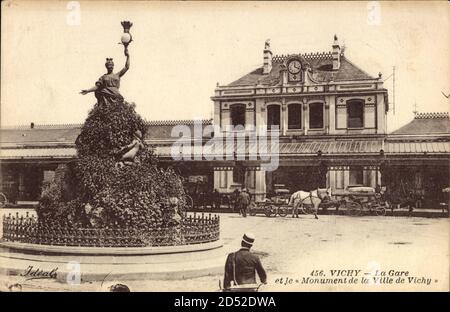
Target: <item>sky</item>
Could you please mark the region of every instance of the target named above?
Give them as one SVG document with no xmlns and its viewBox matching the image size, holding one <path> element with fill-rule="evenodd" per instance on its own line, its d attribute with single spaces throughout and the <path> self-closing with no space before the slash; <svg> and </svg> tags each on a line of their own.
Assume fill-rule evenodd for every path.
<svg viewBox="0 0 450 312">
<path fill-rule="evenodd" d="M 394 130 L 410 121 L 416 108 L 419 112 L 449 111 L 449 100 L 440 93 L 450 94 L 450 63 L 449 52 L 450 6 L 446 1 L 432 2 L 179 2 L 107 2 L 41 1 L 37 2 L 15 1 L 3 1 L 1 15 L 1 125 L 51 124 L 82 123 L 95 102 L 93 93 L 82 96 L 78 91 L 91 87 L 105 71 L 105 58 L 113 57 L 117 71 L 124 65 L 123 47 L 118 44 L 123 31 L 120 21 L 129 20 L 133 22 L 131 32 L 134 41 L 129 45 L 131 68 L 121 80 L 121 92 L 127 101 L 136 103 L 138 112 L 147 120 L 161 120 L 211 118 L 213 111 L 212 96 L 217 82 L 221 85 L 226 85 L 262 65 L 264 41 L 270 38 L 273 54 L 283 54 L 331 51 L 334 33 L 345 46 L 345 55 L 355 64 L 375 77 L 382 72 L 392 108 L 388 115 L 388 131 Z M 393 112 L 393 66 L 395 66 L 395 116 Z"/>
</svg>

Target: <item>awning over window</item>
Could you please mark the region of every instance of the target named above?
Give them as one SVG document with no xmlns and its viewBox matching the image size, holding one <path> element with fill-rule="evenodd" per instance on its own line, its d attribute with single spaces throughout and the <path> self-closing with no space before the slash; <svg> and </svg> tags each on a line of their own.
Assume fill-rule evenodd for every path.
<svg viewBox="0 0 450 312">
<path fill-rule="evenodd" d="M 226 144 L 221 148 L 216 149 L 209 145 L 203 146 L 185 146 L 181 148 L 173 150 L 172 146 L 155 146 L 155 154 L 162 157 L 183 156 L 191 155 L 194 160 L 207 159 L 214 160 L 214 157 L 222 156 L 223 158 L 232 160 L 234 156 L 240 156 L 245 155 L 246 158 L 252 155 L 256 155 L 258 160 L 260 156 L 269 155 L 273 155 L 279 152 L 280 157 L 305 156 L 310 156 L 317 155 L 320 151 L 323 156 L 349 156 L 378 155 L 383 148 L 385 156 L 393 155 L 444 154 L 450 154 L 450 142 L 413 142 L 404 141 L 398 142 L 388 141 L 383 144 L 381 140 L 353 140 L 340 140 L 336 141 L 326 140 L 321 140 L 310 142 L 301 142 L 279 143 L 278 149 L 269 142 L 266 146 L 256 142 L 241 142 L 237 144 Z M 0 149 L 0 159 L 67 158 L 72 158 L 76 157 L 76 152 L 75 148 L 45 147 L 47 148 L 6 148 Z M 178 153 L 171 154 L 174 151 L 178 151 Z"/>
<path fill-rule="evenodd" d="M 32 158 L 71 158 L 76 157 L 76 148 L 66 148 L 48 147 L 46 148 L 25 148 L 3 149 L 0 150 L 0 159 L 11 159 Z"/>
<path fill-rule="evenodd" d="M 403 142 L 389 142 L 389 141 L 385 143 L 385 154 L 425 154 L 423 153 L 432 154 L 441 154 L 450 153 L 450 142 L 407 142 L 409 141 Z"/>
<path fill-rule="evenodd" d="M 382 148 L 382 142 L 373 140 L 348 140 L 344 141 L 320 141 L 310 142 L 288 143 L 280 143 L 280 154 L 293 155 L 307 155 L 316 154 L 320 152 L 324 155 L 360 154 L 362 153 L 371 154 L 378 153 Z"/>
</svg>

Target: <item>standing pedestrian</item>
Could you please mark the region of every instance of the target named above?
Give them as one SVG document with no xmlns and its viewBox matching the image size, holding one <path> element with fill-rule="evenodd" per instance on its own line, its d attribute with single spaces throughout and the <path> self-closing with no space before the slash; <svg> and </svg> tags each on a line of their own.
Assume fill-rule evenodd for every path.
<svg viewBox="0 0 450 312">
<path fill-rule="evenodd" d="M 250 252 L 250 249 L 253 245 L 255 237 L 252 233 L 245 233 L 241 242 L 241 249 L 228 255 L 225 265 L 224 283 L 224 287 L 227 291 L 230 289 L 232 280 L 234 282 L 234 286 L 249 284 L 256 284 L 256 273 L 257 273 L 262 284 L 267 284 L 267 276 L 259 258 L 254 254 Z"/>
<path fill-rule="evenodd" d="M 250 203 L 250 196 L 248 190 L 244 188 L 241 192 L 239 196 L 239 200 L 240 208 L 242 212 L 243 217 L 247 217 L 247 210 L 248 206 Z"/>
<path fill-rule="evenodd" d="M 298 209 L 302 202 L 301 195 L 301 193 L 300 192 L 296 192 L 291 195 L 288 205 L 292 205 L 292 218 L 299 218 L 299 216 Z"/>
</svg>

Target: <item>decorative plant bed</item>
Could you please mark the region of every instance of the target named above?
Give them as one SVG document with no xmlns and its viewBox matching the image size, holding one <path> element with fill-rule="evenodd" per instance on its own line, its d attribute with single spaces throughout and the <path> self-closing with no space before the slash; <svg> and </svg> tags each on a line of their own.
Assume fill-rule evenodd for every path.
<svg viewBox="0 0 450 312">
<path fill-rule="evenodd" d="M 220 217 L 202 214 L 185 217 L 178 226 L 168 226 L 160 222 L 149 228 L 76 228 L 69 226 L 44 224 L 33 217 L 14 217 L 10 215 L 3 218 L 3 236 L 0 242 L 0 273 L 9 276 L 21 276 L 28 266 L 38 267 L 49 271 L 58 267 L 57 280 L 65 283 L 72 273 L 66 265 L 73 260 L 80 265 L 80 273 L 83 282 L 92 281 L 103 281 L 107 275 L 110 280 L 122 280 L 182 279 L 222 273 L 224 261 L 227 251 L 219 237 Z"/>
<path fill-rule="evenodd" d="M 139 247 L 162 246 L 170 246 L 202 244 L 218 241 L 220 232 L 219 227 L 221 219 L 217 216 L 206 215 L 202 214 L 201 216 L 191 216 L 184 218 L 180 224 L 176 226 L 164 224 L 163 222 L 156 223 L 152 228 L 77 228 L 66 225 L 48 225 L 38 221 L 33 217 L 21 217 L 5 216 L 3 220 L 3 241 L 10 242 L 57 246 L 111 247 Z"/>
</svg>

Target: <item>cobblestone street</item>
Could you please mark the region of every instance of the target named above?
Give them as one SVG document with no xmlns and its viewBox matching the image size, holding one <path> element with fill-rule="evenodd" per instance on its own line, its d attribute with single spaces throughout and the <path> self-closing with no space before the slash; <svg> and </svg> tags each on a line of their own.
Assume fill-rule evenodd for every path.
<svg viewBox="0 0 450 312">
<path fill-rule="evenodd" d="M 356 289 L 372 291 L 383 290 L 448 290 L 449 219 L 441 218 L 372 217 L 320 216 L 319 220 L 304 215 L 297 219 L 286 217 L 271 218 L 258 216 L 244 218 L 235 214 L 221 214 L 221 224 L 222 238 L 225 244 L 235 244 L 238 249 L 237 239 L 245 232 L 249 231 L 257 235 L 253 251 L 259 255 L 268 275 L 268 284 L 261 287 L 261 291 L 349 290 Z M 313 270 L 323 270 L 325 278 L 330 278 L 330 270 L 362 270 L 359 274 L 370 278 L 376 270 L 389 272 L 391 270 L 409 272 L 407 276 L 420 278 L 401 284 L 370 283 L 366 285 L 337 284 L 329 283 L 325 285 L 315 283 L 311 280 L 304 282 L 304 278 L 310 277 Z M 218 275 L 182 280 L 152 281 L 126 281 L 133 291 L 215 291 L 219 289 L 219 281 L 224 277 Z M 49 281 L 30 281 L 23 285 L 25 290 L 70 290 L 85 291 L 102 290 L 100 283 L 84 283 L 78 286 L 72 286 Z"/>
</svg>

